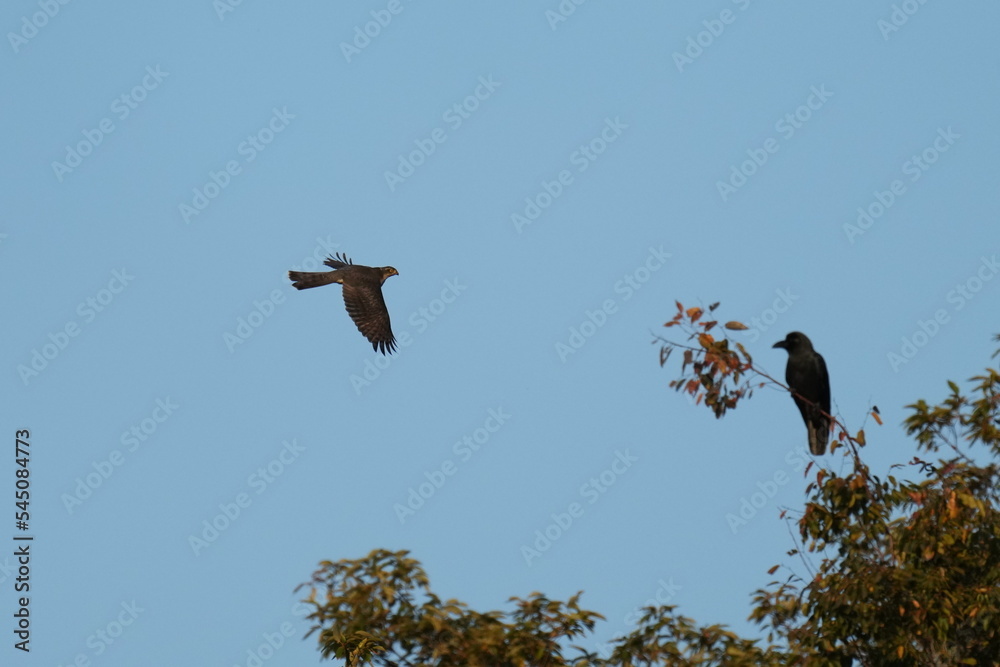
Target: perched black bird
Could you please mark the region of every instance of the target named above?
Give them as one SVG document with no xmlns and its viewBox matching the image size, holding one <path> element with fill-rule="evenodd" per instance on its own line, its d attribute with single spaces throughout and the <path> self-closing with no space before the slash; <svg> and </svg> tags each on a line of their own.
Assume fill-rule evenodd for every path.
<svg viewBox="0 0 1000 667">
<path fill-rule="evenodd" d="M 829 438 L 830 424 L 829 416 L 831 409 L 829 379 L 827 369 L 823 357 L 815 351 L 809 338 L 800 332 L 790 332 L 785 339 L 774 344 L 773 348 L 784 348 L 789 354 L 786 370 L 786 382 L 793 392 L 793 398 L 807 427 L 810 452 L 817 456 L 823 455 Z"/>
<path fill-rule="evenodd" d="M 343 296 L 347 311 L 359 330 L 372 344 L 374 349 L 384 354 L 393 352 L 396 345 L 381 287 L 388 277 L 399 274 L 394 267 L 371 267 L 353 264 L 346 256 L 339 253 L 334 257 L 329 257 L 323 262 L 334 270 L 326 272 L 309 272 L 289 271 L 288 275 L 297 289 L 301 290 L 333 283 L 341 283 L 343 287 Z"/>
</svg>

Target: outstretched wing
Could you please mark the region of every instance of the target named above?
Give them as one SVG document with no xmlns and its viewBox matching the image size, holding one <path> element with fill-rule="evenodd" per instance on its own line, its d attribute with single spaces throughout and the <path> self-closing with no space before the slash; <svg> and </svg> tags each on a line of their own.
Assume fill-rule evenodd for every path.
<svg viewBox="0 0 1000 667">
<path fill-rule="evenodd" d="M 334 269 L 339 269 L 354 263 L 344 254 L 338 253 L 334 256 L 328 257 L 324 262 L 324 264 Z"/>
<path fill-rule="evenodd" d="M 396 343 L 392 333 L 390 319 L 379 283 L 366 280 L 357 284 L 343 283 L 343 295 L 347 311 L 359 330 L 372 344 L 375 351 L 380 351 L 384 354 L 394 351 Z"/>
</svg>

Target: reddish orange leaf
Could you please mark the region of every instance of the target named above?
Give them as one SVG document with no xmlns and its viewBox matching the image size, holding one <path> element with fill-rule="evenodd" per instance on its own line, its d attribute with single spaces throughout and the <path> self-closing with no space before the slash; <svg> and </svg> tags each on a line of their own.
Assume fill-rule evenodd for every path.
<svg viewBox="0 0 1000 667">
<path fill-rule="evenodd" d="M 698 340 L 701 345 L 705 348 L 709 348 L 714 342 L 714 338 L 710 334 L 706 333 L 702 333 L 698 335 Z"/>
<path fill-rule="evenodd" d="M 692 307 L 687 310 L 686 314 L 693 322 L 700 318 L 703 312 L 701 308 L 697 307 Z"/>
<path fill-rule="evenodd" d="M 741 323 L 737 321 L 730 321 L 724 325 L 726 329 L 733 330 L 746 330 L 749 328 Z"/>
<path fill-rule="evenodd" d="M 881 419 L 877 410 L 873 410 L 871 413 L 876 423 L 881 426 L 883 423 Z"/>
</svg>

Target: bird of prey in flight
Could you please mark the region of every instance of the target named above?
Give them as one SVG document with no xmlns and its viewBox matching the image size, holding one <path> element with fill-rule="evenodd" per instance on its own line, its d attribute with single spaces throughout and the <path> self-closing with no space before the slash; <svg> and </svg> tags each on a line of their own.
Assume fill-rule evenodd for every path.
<svg viewBox="0 0 1000 667">
<path fill-rule="evenodd" d="M 333 283 L 342 283 L 344 300 L 347 311 L 359 330 L 372 343 L 374 351 L 381 351 L 384 355 L 395 351 L 396 343 L 391 329 L 390 320 L 381 288 L 388 277 L 399 274 L 394 267 L 372 267 L 356 265 L 343 254 L 338 253 L 323 262 L 334 270 L 323 272 L 311 272 L 289 271 L 288 275 L 296 289 L 303 290 Z"/>
<path fill-rule="evenodd" d="M 823 357 L 815 351 L 809 338 L 800 332 L 790 332 L 785 339 L 774 344 L 773 348 L 783 348 L 789 353 L 785 377 L 795 402 L 807 427 L 809 447 L 813 455 L 819 456 L 824 454 L 829 437 L 830 425 L 830 392 L 828 372 Z"/>
</svg>

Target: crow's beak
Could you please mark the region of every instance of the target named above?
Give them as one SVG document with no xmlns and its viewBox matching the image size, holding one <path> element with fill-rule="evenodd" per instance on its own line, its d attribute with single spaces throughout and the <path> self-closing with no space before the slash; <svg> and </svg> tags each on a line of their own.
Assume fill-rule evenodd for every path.
<svg viewBox="0 0 1000 667">
<path fill-rule="evenodd" d="M 775 343 L 772 347 L 773 348 L 778 348 L 787 349 L 786 341 L 782 340 Z"/>
</svg>

